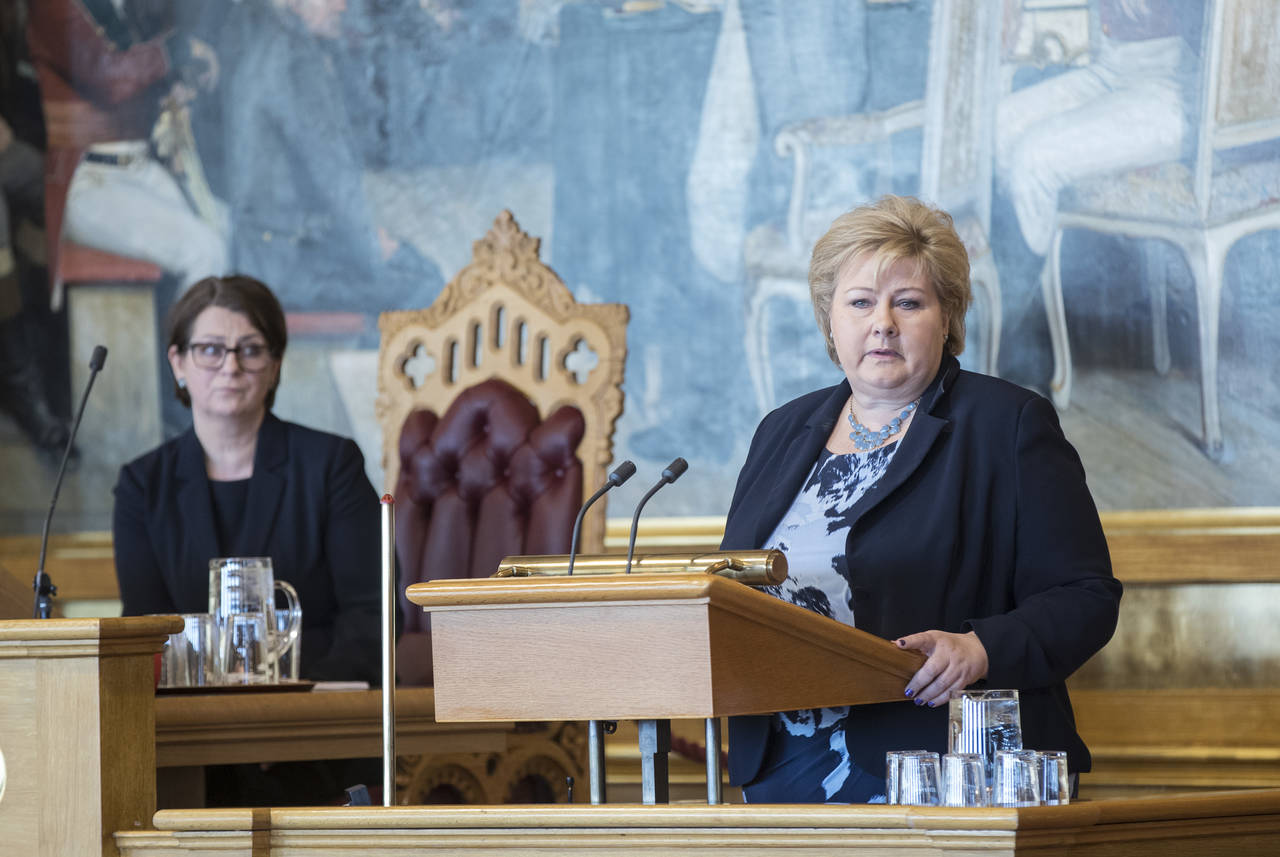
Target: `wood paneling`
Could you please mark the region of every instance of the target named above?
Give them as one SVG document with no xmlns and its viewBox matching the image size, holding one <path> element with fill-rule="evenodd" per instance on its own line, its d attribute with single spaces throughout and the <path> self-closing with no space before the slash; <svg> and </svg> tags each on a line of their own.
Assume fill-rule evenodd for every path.
<svg viewBox="0 0 1280 857">
<path fill-rule="evenodd" d="M 142 617 L 130 619 L 32 620 L 0 621 L 0 751 L 5 753 L 8 782 L 0 809 L 0 846 L 3 853 L 36 857 L 116 853 L 113 832 L 148 827 L 155 808 L 153 720 L 153 655 L 160 651 L 167 634 L 182 628 L 178 617 Z"/>
</svg>

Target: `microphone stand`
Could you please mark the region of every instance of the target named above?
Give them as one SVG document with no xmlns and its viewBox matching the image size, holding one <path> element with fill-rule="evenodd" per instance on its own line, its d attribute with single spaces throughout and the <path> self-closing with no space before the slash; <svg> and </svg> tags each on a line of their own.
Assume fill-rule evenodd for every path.
<svg viewBox="0 0 1280 857">
<path fill-rule="evenodd" d="M 104 367 L 108 349 L 100 345 L 95 347 L 89 365 L 91 373 L 80 401 L 61 461 L 49 507 L 43 526 L 40 552 L 33 587 L 35 595 L 33 614 L 34 619 L 49 619 L 52 613 L 52 600 L 58 591 L 45 570 L 45 566 L 51 522 L 68 462 L 83 415 L 89 394 L 98 373 Z"/>
<path fill-rule="evenodd" d="M 636 467 L 632 461 L 626 459 L 610 473 L 605 484 L 589 497 L 580 509 L 575 521 L 571 537 L 571 542 L 567 574 L 572 576 L 579 544 L 580 528 L 586 512 L 593 504 L 609 490 L 626 482 L 636 471 Z"/>
<path fill-rule="evenodd" d="M 604 735 L 613 733 L 616 729 L 616 721 L 588 720 L 588 752 L 589 796 L 592 804 L 606 803 L 606 785 L 604 751 Z M 576 518 L 572 533 L 567 575 L 572 575 L 578 549 L 581 523 L 588 508 L 609 490 L 624 483 L 637 471 L 633 461 L 625 460 L 610 473 L 605 484 L 594 493 L 582 506 Z"/>
<path fill-rule="evenodd" d="M 627 562 L 624 573 L 630 574 L 634 555 L 634 548 L 637 535 L 639 517 L 644 506 L 653 495 L 662 487 L 677 480 L 688 468 L 687 462 L 681 457 L 677 457 L 664 469 L 658 482 L 645 494 L 637 505 L 633 515 L 633 519 L 630 532 Z"/>
<path fill-rule="evenodd" d="M 644 719 L 637 722 L 642 779 L 641 788 L 642 803 L 647 804 L 669 803 L 669 754 L 671 747 L 670 719 Z M 665 485 L 676 481 L 688 468 L 687 462 L 681 457 L 677 457 L 662 472 L 660 479 L 640 500 L 634 512 L 630 533 L 628 554 L 625 574 L 631 573 L 640 514 L 647 501 Z"/>
</svg>

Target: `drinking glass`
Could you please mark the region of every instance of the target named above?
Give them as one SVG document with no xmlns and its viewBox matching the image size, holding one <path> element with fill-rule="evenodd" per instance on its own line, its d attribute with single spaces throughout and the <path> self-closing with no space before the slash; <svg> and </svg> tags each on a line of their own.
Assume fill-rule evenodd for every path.
<svg viewBox="0 0 1280 857">
<path fill-rule="evenodd" d="M 216 626 L 211 615 L 207 613 L 181 614 L 185 624 L 182 631 L 169 635 L 161 659 L 161 687 L 181 687 L 204 686 L 217 683 L 217 672 L 215 665 L 217 655 Z"/>
<path fill-rule="evenodd" d="M 286 642 L 275 663 L 275 677 L 277 681 L 298 681 L 300 676 L 300 638 L 301 608 L 295 602 L 283 608 L 277 603 L 274 615 L 275 619 L 275 632 Z"/>
<path fill-rule="evenodd" d="M 224 684 L 267 684 L 272 682 L 272 660 L 269 647 L 270 637 L 266 615 L 260 612 L 234 613 L 228 616 L 220 631 L 221 643 L 219 650 L 219 670 Z"/>
<path fill-rule="evenodd" d="M 1001 750 L 1016 750 L 1022 748 L 1018 690 L 994 689 L 977 691 L 964 691 L 949 701 L 948 753 L 977 753 L 983 756 L 988 784 L 994 782 L 994 755 Z"/>
<path fill-rule="evenodd" d="M 230 616 L 259 613 L 265 617 L 267 634 L 264 642 L 266 653 L 268 672 L 277 673 L 276 663 L 285 650 L 290 647 L 300 631 L 301 612 L 296 591 L 288 582 L 274 580 L 271 558 L 266 557 L 213 558 L 209 563 L 209 610 L 220 630 L 225 633 Z M 275 600 L 277 594 L 283 595 L 287 606 L 283 609 L 289 619 L 281 631 L 277 620 Z"/>
<path fill-rule="evenodd" d="M 912 755 L 930 755 L 932 751 L 918 750 L 903 750 L 886 752 L 886 804 L 899 804 L 901 792 L 901 762 L 904 757 Z M 936 757 L 936 753 L 931 754 Z"/>
<path fill-rule="evenodd" d="M 952 807 L 980 807 L 988 805 L 987 785 L 984 759 L 980 754 L 972 753 L 959 754 L 949 753 L 942 757 L 943 804 Z"/>
<path fill-rule="evenodd" d="M 1039 783 L 1040 763 L 1040 754 L 1032 750 L 1002 750 L 996 752 L 994 765 L 995 769 L 994 790 L 992 804 L 997 806 L 1012 807 L 1035 806 L 1040 804 L 1040 787 Z"/>
<path fill-rule="evenodd" d="M 1040 762 L 1040 799 L 1044 805 L 1065 805 L 1070 803 L 1070 791 L 1067 755 L 1065 751 L 1043 751 L 1038 754 Z"/>
<path fill-rule="evenodd" d="M 939 759 L 937 752 L 918 751 L 905 753 L 899 758 L 898 791 L 898 804 L 909 805 L 937 806 L 939 802 Z"/>
</svg>

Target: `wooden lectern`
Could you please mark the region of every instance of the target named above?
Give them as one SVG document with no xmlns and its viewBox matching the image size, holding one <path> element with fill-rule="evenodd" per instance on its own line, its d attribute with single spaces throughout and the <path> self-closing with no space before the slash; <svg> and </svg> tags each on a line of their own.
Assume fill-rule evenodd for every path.
<svg viewBox="0 0 1280 857">
<path fill-rule="evenodd" d="M 903 688 L 925 658 L 867 633 L 780 600 L 737 581 L 706 572 L 593 574 L 437 580 L 408 587 L 407 598 L 430 612 L 437 715 L 438 721 L 545 720 L 587 720 L 592 803 L 605 802 L 602 721 L 638 720 L 644 803 L 666 803 L 666 759 L 670 719 L 706 719 L 708 803 L 720 803 L 719 719 L 724 716 L 903 700 Z"/>
<path fill-rule="evenodd" d="M 409 586 L 407 597 L 431 613 L 437 721 L 706 718 L 806 708 L 903 700 L 903 687 L 925 659 L 882 639 L 714 574 L 656 574 L 443 579 Z"/>
<path fill-rule="evenodd" d="M 155 809 L 154 655 L 162 650 L 167 635 L 183 628 L 180 616 L 0 621 L 0 748 L 7 780 L 0 801 L 0 851 L 6 854 L 52 857 L 93 854 L 117 855 L 114 832 L 149 829 Z"/>
</svg>

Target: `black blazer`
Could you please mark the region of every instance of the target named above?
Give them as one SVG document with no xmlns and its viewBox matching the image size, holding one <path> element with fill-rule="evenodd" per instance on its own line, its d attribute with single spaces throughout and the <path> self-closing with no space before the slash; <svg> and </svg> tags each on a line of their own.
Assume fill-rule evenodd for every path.
<svg viewBox="0 0 1280 857">
<path fill-rule="evenodd" d="M 887 639 L 932 629 L 953 632 L 975 631 L 988 652 L 989 672 L 982 686 L 1019 689 L 1025 747 L 1068 751 L 1071 770 L 1089 771 L 1090 757 L 1076 730 L 1064 680 L 1109 640 L 1116 625 L 1121 586 L 1112 575 L 1107 547 L 1079 458 L 1062 433 L 1054 409 L 1045 398 L 1001 380 L 961 370 L 955 358 L 946 356 L 886 473 L 856 504 L 846 547 L 846 568 L 857 627 Z M 722 548 L 760 548 L 790 507 L 851 394 L 847 381 L 796 399 L 766 416 L 755 433 L 730 506 Z M 852 759 L 867 772 L 883 776 L 885 751 L 903 749 L 946 749 L 946 711 L 903 702 L 854 707 L 845 732 Z M 730 720 L 729 762 L 731 783 L 748 784 L 759 772 L 769 735 L 767 715 Z"/>
<path fill-rule="evenodd" d="M 208 561 L 219 556 L 269 556 L 276 576 L 297 588 L 303 612 L 301 675 L 316 680 L 362 680 L 380 684 L 380 502 L 364 472 L 362 456 L 354 441 L 282 421 L 268 412 L 259 431 L 243 529 L 230 545 L 218 545 L 204 453 L 193 429 L 122 467 L 116 487 L 113 532 L 116 569 L 125 615 L 202 612 L 208 609 Z"/>
</svg>

